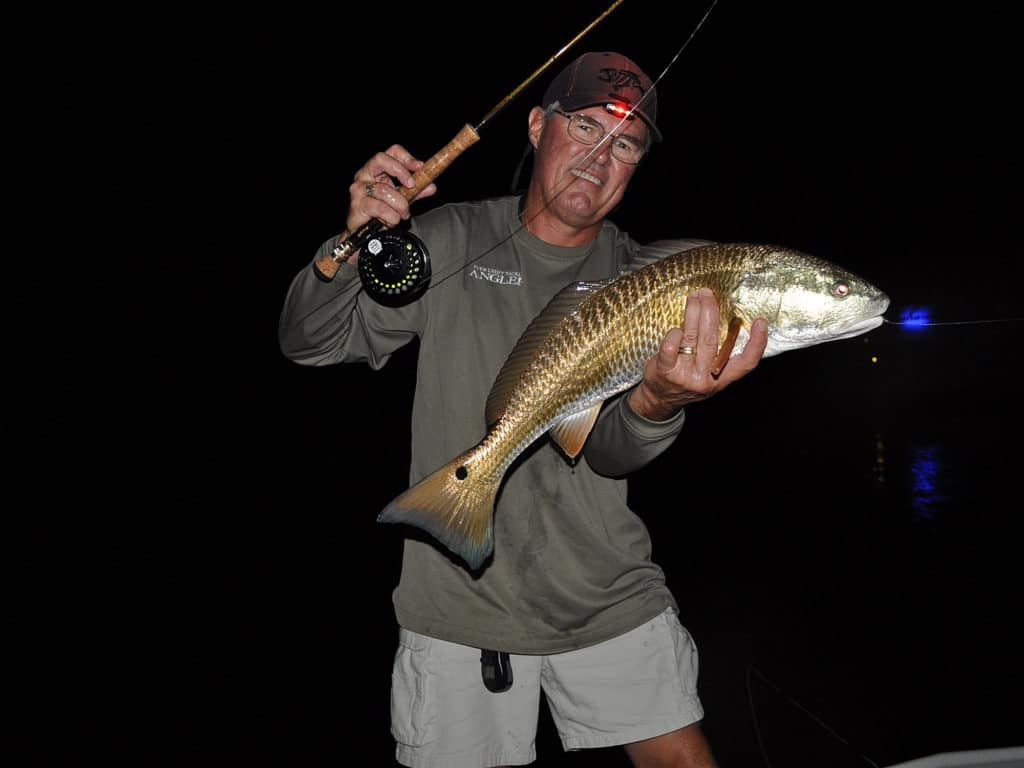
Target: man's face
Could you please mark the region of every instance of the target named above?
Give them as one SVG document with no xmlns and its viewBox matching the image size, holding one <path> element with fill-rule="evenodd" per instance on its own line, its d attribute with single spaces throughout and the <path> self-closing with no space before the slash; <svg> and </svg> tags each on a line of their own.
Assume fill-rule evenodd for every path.
<svg viewBox="0 0 1024 768">
<path fill-rule="evenodd" d="M 554 112 L 546 122 L 539 108 L 530 113 L 530 137 L 535 139 L 537 150 L 534 162 L 533 176 L 538 181 L 548 210 L 570 226 L 581 227 L 591 226 L 604 218 L 621 200 L 637 166 L 622 162 L 611 154 L 611 139 L 602 141 L 595 145 L 583 144 L 571 137 L 567 129 L 569 118 Z M 577 111 L 600 124 L 605 133 L 628 137 L 646 147 L 647 125 L 639 118 L 623 121 L 611 114 L 602 105 Z"/>
</svg>

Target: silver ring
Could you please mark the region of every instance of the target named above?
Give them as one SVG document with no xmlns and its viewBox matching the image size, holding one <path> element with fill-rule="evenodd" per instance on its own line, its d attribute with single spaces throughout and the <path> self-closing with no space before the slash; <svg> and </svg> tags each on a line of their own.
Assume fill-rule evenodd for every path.
<svg viewBox="0 0 1024 768">
<path fill-rule="evenodd" d="M 374 197 L 374 182 L 366 183 L 365 190 L 367 197 L 372 198 Z"/>
<path fill-rule="evenodd" d="M 679 348 L 679 354 L 688 355 L 695 355 L 695 347 L 687 345 Z"/>
</svg>

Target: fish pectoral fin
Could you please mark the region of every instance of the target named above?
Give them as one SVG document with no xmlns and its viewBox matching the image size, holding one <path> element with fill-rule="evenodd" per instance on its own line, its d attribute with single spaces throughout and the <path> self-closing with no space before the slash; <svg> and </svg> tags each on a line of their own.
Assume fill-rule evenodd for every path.
<svg viewBox="0 0 1024 768">
<path fill-rule="evenodd" d="M 733 316 L 729 323 L 727 335 L 721 346 L 718 354 L 712 365 L 710 372 L 715 377 L 719 376 L 729 359 L 736 343 L 739 331 L 742 326 L 742 320 L 737 316 Z"/>
<path fill-rule="evenodd" d="M 583 446 L 593 427 L 603 403 L 599 402 L 590 408 L 567 417 L 558 423 L 549 430 L 551 437 L 566 455 L 570 458 L 575 458 L 582 450 Z"/>
</svg>

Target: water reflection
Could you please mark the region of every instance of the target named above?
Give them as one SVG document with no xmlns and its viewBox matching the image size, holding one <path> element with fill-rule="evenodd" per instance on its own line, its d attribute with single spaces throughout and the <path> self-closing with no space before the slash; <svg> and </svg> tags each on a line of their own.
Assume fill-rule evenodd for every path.
<svg viewBox="0 0 1024 768">
<path fill-rule="evenodd" d="M 940 445 L 933 443 L 911 443 L 906 448 L 906 475 L 900 478 L 897 470 L 896 483 L 907 491 L 906 501 L 910 504 L 914 521 L 930 521 L 935 519 L 941 506 L 952 501 L 946 492 L 950 483 L 949 478 L 943 476 L 943 472 L 948 472 L 949 468 L 944 466 L 944 453 Z M 882 434 L 874 434 L 874 457 L 873 474 L 875 482 L 880 485 L 887 484 L 890 467 L 887 461 L 887 442 Z M 895 469 L 899 470 L 898 463 Z"/>
<path fill-rule="evenodd" d="M 939 489 L 939 478 L 942 465 L 939 447 L 933 444 L 916 444 L 910 446 L 911 495 L 910 499 L 916 520 L 934 520 L 937 507 L 949 500 Z"/>
</svg>

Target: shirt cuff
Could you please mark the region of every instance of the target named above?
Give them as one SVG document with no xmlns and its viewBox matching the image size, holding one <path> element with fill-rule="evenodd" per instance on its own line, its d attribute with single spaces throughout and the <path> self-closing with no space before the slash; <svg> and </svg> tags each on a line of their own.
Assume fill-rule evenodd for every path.
<svg viewBox="0 0 1024 768">
<path fill-rule="evenodd" d="M 644 440 L 657 440 L 678 432 L 681 428 L 685 419 L 685 409 L 682 409 L 672 417 L 664 421 L 657 421 L 649 419 L 636 413 L 629 404 L 629 392 L 620 397 L 619 409 L 623 422 L 630 431 L 638 437 Z"/>
</svg>

